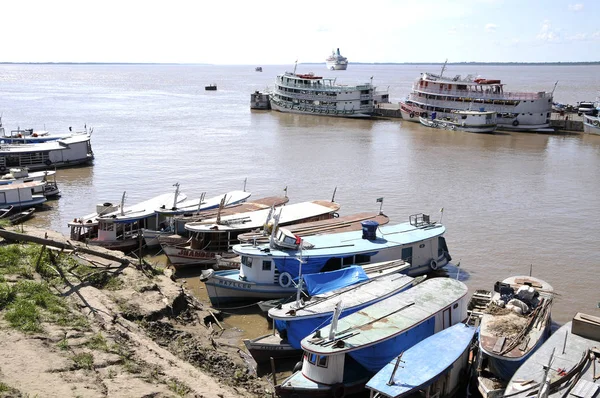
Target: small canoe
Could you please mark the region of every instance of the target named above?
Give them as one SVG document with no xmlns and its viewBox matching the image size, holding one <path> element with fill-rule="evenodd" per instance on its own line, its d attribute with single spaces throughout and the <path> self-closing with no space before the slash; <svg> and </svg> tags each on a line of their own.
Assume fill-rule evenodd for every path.
<svg viewBox="0 0 600 398">
<path fill-rule="evenodd" d="M 14 210 L 14 206 L 11 205 L 11 206 L 4 208 L 0 209 L 0 219 L 5 218 L 10 215 L 13 211 Z"/>
<path fill-rule="evenodd" d="M 20 224 L 21 223 L 27 220 L 32 217 L 34 212 L 35 212 L 35 208 L 29 208 L 29 209 L 16 213 L 8 217 L 12 225 Z"/>
</svg>

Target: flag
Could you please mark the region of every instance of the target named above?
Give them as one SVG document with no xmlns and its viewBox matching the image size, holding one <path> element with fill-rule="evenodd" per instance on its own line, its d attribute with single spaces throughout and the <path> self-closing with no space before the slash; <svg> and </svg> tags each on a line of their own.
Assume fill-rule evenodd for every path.
<svg viewBox="0 0 600 398">
<path fill-rule="evenodd" d="M 440 213 L 443 213 L 444 209 L 443 206 L 440 210 Z"/>
<path fill-rule="evenodd" d="M 377 198 L 376 201 L 378 203 L 382 203 L 383 201 L 383 197 L 379 197 L 381 198 Z"/>
</svg>

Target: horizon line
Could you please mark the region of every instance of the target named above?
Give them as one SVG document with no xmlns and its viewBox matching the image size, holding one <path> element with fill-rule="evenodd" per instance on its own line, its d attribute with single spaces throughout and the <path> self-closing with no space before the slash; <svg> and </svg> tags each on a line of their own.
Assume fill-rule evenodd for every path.
<svg viewBox="0 0 600 398">
<path fill-rule="evenodd" d="M 497 61 L 484 62 L 480 61 L 464 61 L 462 62 L 350 62 L 347 64 L 362 65 L 459 65 L 595 65 L 600 64 L 600 61 L 562 61 L 532 62 L 510 61 L 505 62 Z M 77 62 L 65 61 L 29 62 L 13 62 L 1 61 L 0 65 L 199 65 L 222 66 L 251 66 L 254 64 L 235 64 L 203 63 L 184 63 L 170 62 Z M 298 65 L 316 65 L 325 64 L 325 62 L 302 62 Z M 265 65 L 288 65 L 286 64 L 262 64 Z"/>
</svg>

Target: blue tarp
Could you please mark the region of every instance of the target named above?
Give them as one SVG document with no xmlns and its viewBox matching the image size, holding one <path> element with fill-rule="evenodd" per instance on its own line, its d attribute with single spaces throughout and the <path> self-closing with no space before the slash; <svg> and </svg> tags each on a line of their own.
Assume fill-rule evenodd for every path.
<svg viewBox="0 0 600 398">
<path fill-rule="evenodd" d="M 287 272 L 295 279 L 299 276 L 299 262 L 297 258 L 274 258 L 273 260 L 277 269 L 280 273 Z M 316 273 L 320 271 L 328 260 L 333 257 L 318 257 L 316 258 L 304 258 L 302 265 L 302 275 Z"/>
<path fill-rule="evenodd" d="M 369 279 L 361 266 L 353 266 L 334 271 L 318 273 L 308 274 L 303 275 L 306 291 L 311 296 L 328 292 L 364 281 Z M 304 272 L 304 264 L 303 266 L 303 274 Z"/>
<path fill-rule="evenodd" d="M 426 321 L 393 338 L 385 340 L 380 343 L 347 353 L 368 370 L 375 373 L 382 369 L 386 364 L 396 357 L 402 352 L 408 349 L 423 340 L 433 335 L 435 330 L 435 317 L 431 317 Z"/>
</svg>

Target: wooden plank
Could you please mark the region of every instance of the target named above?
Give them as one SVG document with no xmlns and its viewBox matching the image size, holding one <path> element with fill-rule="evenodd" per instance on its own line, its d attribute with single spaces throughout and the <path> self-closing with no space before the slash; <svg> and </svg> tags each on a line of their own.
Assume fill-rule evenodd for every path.
<svg viewBox="0 0 600 398">
<path fill-rule="evenodd" d="M 519 284 L 520 285 L 529 285 L 535 288 L 541 288 L 542 286 L 542 284 L 536 281 L 525 278 L 517 278 L 519 279 L 515 279 L 515 283 Z"/>
<path fill-rule="evenodd" d="M 526 336 L 518 347 L 520 351 L 526 351 L 530 340 L 530 336 Z"/>
<path fill-rule="evenodd" d="M 492 351 L 497 353 L 502 352 L 502 349 L 505 343 L 506 337 L 504 336 L 498 338 L 494 346 Z"/>
</svg>

